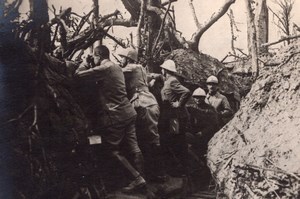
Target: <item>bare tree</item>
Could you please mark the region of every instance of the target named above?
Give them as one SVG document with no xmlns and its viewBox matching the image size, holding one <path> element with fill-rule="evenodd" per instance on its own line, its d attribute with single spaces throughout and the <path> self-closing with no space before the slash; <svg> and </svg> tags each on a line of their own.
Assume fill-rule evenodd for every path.
<svg viewBox="0 0 300 199">
<path fill-rule="evenodd" d="M 188 2 L 192 10 L 193 16 L 197 26 L 197 30 L 195 32 L 192 39 L 189 41 L 181 37 L 177 30 L 175 30 L 175 24 L 174 19 L 170 13 L 175 11 L 165 8 L 164 6 L 168 5 L 177 0 L 172 0 L 162 3 L 156 0 L 147 0 L 145 5 L 146 9 L 146 16 L 145 18 L 148 24 L 144 24 L 149 27 L 144 28 L 149 32 L 151 32 L 150 35 L 156 35 L 155 32 L 158 33 L 162 23 L 165 23 L 163 29 L 165 29 L 164 34 L 160 39 L 165 39 L 167 38 L 172 40 L 167 42 L 172 44 L 171 48 L 181 47 L 184 46 L 189 48 L 194 51 L 199 52 L 198 46 L 201 38 L 204 33 L 219 19 L 226 13 L 229 8 L 236 0 L 226 0 L 219 10 L 213 14 L 209 20 L 204 24 L 200 24 L 197 18 L 195 13 L 195 9 L 191 1 Z M 138 20 L 138 14 L 140 10 L 141 1 L 139 0 L 129 1 L 131 0 L 122 0 L 123 3 L 126 9 L 130 12 L 132 20 Z M 148 43 L 152 44 L 154 39 L 148 38 Z M 172 34 L 173 36 L 164 35 L 167 32 Z M 150 48 L 153 49 L 153 46 Z"/>
<path fill-rule="evenodd" d="M 234 57 L 235 55 L 236 57 L 237 52 L 236 54 L 236 49 L 234 44 L 237 38 L 236 34 L 234 33 L 236 32 L 240 32 L 240 31 L 237 26 L 236 23 L 232 9 L 230 9 L 228 14 L 227 12 L 227 14 L 229 18 L 230 23 L 231 37 L 231 49 Z"/>
<path fill-rule="evenodd" d="M 251 32 L 252 24 L 252 19 L 255 27 L 258 51 L 257 52 L 258 54 L 267 52 L 267 47 L 261 47 L 261 44 L 269 42 L 268 41 L 268 32 L 269 34 L 268 27 L 269 22 L 268 13 L 268 8 L 266 2 L 266 0 L 249 0 L 249 6 L 251 7 L 246 10 L 251 13 L 247 16 L 250 17 L 251 15 L 251 20 L 247 19 L 247 26 L 248 32 L 247 30 L 248 38 L 248 50 L 249 54 L 251 54 L 252 48 L 252 38 L 253 36 Z M 248 5 L 248 1 L 244 1 L 247 3 Z"/>
<path fill-rule="evenodd" d="M 234 3 L 235 3 L 235 0 L 226 0 L 219 10 L 211 16 L 210 20 L 206 23 L 204 25 L 200 25 L 200 26 L 194 35 L 190 43 L 189 47 L 194 51 L 198 52 L 199 50 L 198 48 L 200 40 L 203 34 L 216 22 L 227 12 L 230 6 Z"/>
<path fill-rule="evenodd" d="M 246 7 L 247 13 L 247 20 L 248 28 L 247 33 L 248 31 L 248 39 L 250 38 L 250 42 L 248 41 L 248 46 L 252 47 L 251 48 L 252 69 L 253 76 L 256 78 L 257 77 L 259 73 L 258 62 L 258 56 L 257 41 L 256 28 L 254 20 L 254 16 L 251 4 L 251 0 L 245 0 Z"/>
<path fill-rule="evenodd" d="M 267 47 L 260 46 L 264 43 L 267 43 L 268 41 L 269 29 L 268 27 L 269 23 L 269 19 L 268 14 L 269 14 L 266 0 L 257 0 L 256 5 L 255 11 L 255 15 L 254 19 L 255 21 L 257 42 L 258 50 L 258 54 L 265 53 L 269 52 Z"/>
<path fill-rule="evenodd" d="M 29 0 L 30 6 L 30 18 L 32 19 L 34 28 L 32 30 L 30 40 L 31 38 L 32 42 L 37 42 L 39 47 L 37 48 L 43 51 L 50 51 L 51 42 L 50 41 L 50 32 L 48 28 L 48 30 L 44 27 L 43 29 L 42 26 L 45 25 L 49 20 L 48 9 L 48 5 L 46 0 Z"/>
<path fill-rule="evenodd" d="M 294 0 L 275 0 L 275 2 L 279 7 L 279 8 L 278 12 L 273 11 L 271 8 L 269 8 L 270 10 L 277 19 L 277 23 L 276 21 L 275 24 L 282 32 L 284 37 L 290 37 L 291 35 L 291 26 L 292 12 L 291 14 L 294 4 Z M 288 45 L 290 41 L 291 40 L 287 40 Z"/>
</svg>

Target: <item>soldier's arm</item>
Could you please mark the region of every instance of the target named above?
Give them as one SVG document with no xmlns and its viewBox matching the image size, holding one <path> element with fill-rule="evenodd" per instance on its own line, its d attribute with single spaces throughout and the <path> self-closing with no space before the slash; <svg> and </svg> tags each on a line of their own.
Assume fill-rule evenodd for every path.
<svg viewBox="0 0 300 199">
<path fill-rule="evenodd" d="M 224 99 L 223 97 L 222 102 L 223 110 L 220 112 L 222 116 L 227 117 L 231 116 L 233 115 L 233 111 L 227 98 L 224 96 Z"/>
<path fill-rule="evenodd" d="M 81 68 L 81 70 L 77 70 L 75 74 L 76 76 L 81 77 L 88 77 L 97 75 L 98 78 L 99 76 L 100 75 L 102 71 L 107 70 L 105 69 L 109 68 L 109 65 L 105 65 L 105 64 L 103 65 L 96 66 L 93 68 Z"/>
<path fill-rule="evenodd" d="M 129 64 L 123 68 L 122 69 L 123 72 L 125 73 L 129 73 L 134 71 L 137 67 L 138 66 L 131 64 Z"/>
<path fill-rule="evenodd" d="M 171 89 L 176 93 L 180 95 L 180 98 L 178 102 L 178 107 L 181 107 L 185 105 L 191 95 L 191 92 L 187 88 L 180 84 L 180 82 L 176 79 L 175 79 L 170 82 Z"/>
<path fill-rule="evenodd" d="M 79 72 L 83 71 L 88 70 L 90 67 L 88 63 L 84 61 L 84 62 L 81 63 L 77 69 L 76 69 L 75 74 L 76 76 Z"/>
<path fill-rule="evenodd" d="M 147 76 L 147 80 L 149 87 L 152 87 L 157 80 L 159 81 L 159 80 L 163 81 L 163 78 L 161 74 L 153 73 L 148 73 Z"/>
</svg>

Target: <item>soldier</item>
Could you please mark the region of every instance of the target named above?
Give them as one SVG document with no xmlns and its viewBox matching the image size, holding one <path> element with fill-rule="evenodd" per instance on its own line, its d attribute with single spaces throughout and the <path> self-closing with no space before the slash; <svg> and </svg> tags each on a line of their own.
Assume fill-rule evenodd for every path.
<svg viewBox="0 0 300 199">
<path fill-rule="evenodd" d="M 153 94 L 149 90 L 147 80 L 147 74 L 145 68 L 141 65 L 135 63 L 138 61 L 138 55 L 136 49 L 127 49 L 118 55 L 122 57 L 121 66 L 125 76 L 126 87 L 128 96 L 135 109 L 137 113 L 137 117 L 136 126 L 138 142 L 141 149 L 145 158 L 146 163 L 147 178 L 155 180 L 164 180 L 165 176 L 163 174 L 162 161 L 160 149 L 160 137 L 158 133 L 158 121 L 160 113 L 159 107 L 157 102 Z"/>
<path fill-rule="evenodd" d="M 191 145 L 192 151 L 196 152 L 197 155 L 203 159 L 203 158 L 207 151 L 207 146 L 209 141 L 214 134 L 218 129 L 218 121 L 217 114 L 213 107 L 210 106 L 205 103 L 205 99 L 206 95 L 205 91 L 201 88 L 197 88 L 192 95 L 195 103 L 187 105 L 187 108 L 190 115 L 190 123 L 191 125 L 187 134 L 187 142 Z"/>
<path fill-rule="evenodd" d="M 190 96 L 190 91 L 180 83 L 176 76 L 177 72 L 175 62 L 171 60 L 167 60 L 161 65 L 162 73 L 165 77 L 164 85 L 161 91 L 162 101 L 162 105 L 161 110 L 162 114 L 161 119 L 161 123 L 163 135 L 162 140 L 165 144 L 165 145 L 170 147 L 180 161 L 183 170 L 177 172 L 187 176 L 187 164 L 188 150 L 185 135 L 185 126 L 188 120 L 188 113 L 185 105 L 188 100 Z"/>
<path fill-rule="evenodd" d="M 102 45 L 95 48 L 93 57 L 88 57 L 87 62 L 83 64 L 77 69 L 76 74 L 78 77 L 87 79 L 90 81 L 96 81 L 98 88 L 98 94 L 100 107 L 98 107 L 99 111 L 98 125 L 105 128 L 102 135 L 104 148 L 107 149 L 112 158 L 118 161 L 129 173 L 133 178 L 129 185 L 123 188 L 123 191 L 129 192 L 145 186 L 146 182 L 142 176 L 141 176 L 143 164 L 143 157 L 137 142 L 135 127 L 136 113 L 128 99 L 125 86 L 125 80 L 121 68 L 109 60 L 109 49 L 105 46 Z M 122 146 L 132 158 L 132 165 L 120 152 Z"/>
<path fill-rule="evenodd" d="M 206 103 L 214 108 L 218 114 L 220 127 L 224 126 L 232 117 L 233 116 L 233 112 L 228 100 L 224 95 L 220 94 L 219 89 L 219 83 L 218 78 L 212 75 L 213 76 L 208 77 L 206 81 L 208 92 L 205 101 Z"/>
</svg>

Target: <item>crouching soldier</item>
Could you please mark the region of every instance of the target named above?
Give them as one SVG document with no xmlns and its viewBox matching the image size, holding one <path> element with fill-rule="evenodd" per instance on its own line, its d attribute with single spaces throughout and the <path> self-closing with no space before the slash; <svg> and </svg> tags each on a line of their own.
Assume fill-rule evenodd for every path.
<svg viewBox="0 0 300 199">
<path fill-rule="evenodd" d="M 149 90 L 147 80 L 147 74 L 145 68 L 141 65 L 135 63 L 138 61 L 138 55 L 136 49 L 127 49 L 118 55 L 122 57 L 121 66 L 125 76 L 126 87 L 128 96 L 131 102 L 137 113 L 137 119 L 136 124 L 137 136 L 139 145 L 142 150 L 145 160 L 147 167 L 145 167 L 146 174 L 147 178 L 151 180 L 155 180 L 164 181 L 165 177 L 163 169 L 160 146 L 160 137 L 158 133 L 158 121 L 160 113 L 159 106 L 153 94 Z"/>
<path fill-rule="evenodd" d="M 217 113 L 214 108 L 206 104 L 205 101 L 206 94 L 204 90 L 200 88 L 197 88 L 192 95 L 194 102 L 194 104 L 187 105 L 187 108 L 190 115 L 190 127 L 186 135 L 187 139 L 187 143 L 191 146 L 192 151 L 196 153 L 198 157 L 204 160 L 204 155 L 206 154 L 207 150 L 208 143 L 214 134 L 218 129 L 218 122 Z"/>
<path fill-rule="evenodd" d="M 182 168 L 176 171 L 177 174 L 186 175 L 188 174 L 188 160 L 187 162 L 188 154 L 188 149 L 185 136 L 186 126 L 188 119 L 188 113 L 185 105 L 188 100 L 190 96 L 190 91 L 180 83 L 176 76 L 177 74 L 176 65 L 174 61 L 170 60 L 166 60 L 161 66 L 162 70 L 162 74 L 164 75 L 165 79 L 164 85 L 161 91 L 162 101 L 161 113 L 162 112 L 161 118 L 160 125 L 162 129 L 162 143 L 169 148 L 171 148 L 175 155 L 179 160 L 181 164 Z"/>
<path fill-rule="evenodd" d="M 105 46 L 102 45 L 95 48 L 93 57 L 88 59 L 86 63 L 82 64 L 76 71 L 76 75 L 81 78 L 85 78 L 89 81 L 95 81 L 97 84 L 98 94 L 100 107 L 98 107 L 98 125 L 104 128 L 102 135 L 104 146 L 113 159 L 120 163 L 131 176 L 132 180 L 127 186 L 123 188 L 123 191 L 129 192 L 145 186 L 146 182 L 142 176 L 141 176 L 143 164 L 143 158 L 137 140 L 135 128 L 136 112 L 127 98 L 124 75 L 120 67 L 109 60 L 109 49 Z M 121 149 L 125 149 L 125 151 L 132 159 L 131 163 L 121 154 Z"/>
</svg>

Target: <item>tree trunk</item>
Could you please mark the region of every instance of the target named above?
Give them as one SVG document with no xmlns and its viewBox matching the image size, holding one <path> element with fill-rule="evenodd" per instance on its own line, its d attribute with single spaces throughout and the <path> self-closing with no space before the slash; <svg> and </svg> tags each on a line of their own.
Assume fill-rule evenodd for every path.
<svg viewBox="0 0 300 199">
<path fill-rule="evenodd" d="M 250 52 L 251 51 L 252 66 L 252 70 L 253 76 L 256 78 L 258 76 L 259 72 L 258 64 L 257 45 L 256 28 L 254 22 L 254 17 L 251 6 L 251 0 L 245 0 L 247 13 L 247 21 L 248 31 L 247 29 L 248 35 L 248 40 L 249 38 L 251 42 L 249 44 L 248 42 L 248 47 L 251 46 Z M 249 40 L 247 41 L 249 42 Z"/>
<path fill-rule="evenodd" d="M 30 38 L 33 43 L 37 43 L 38 49 L 43 50 L 41 51 L 49 52 L 50 50 L 51 43 L 50 34 L 50 29 L 49 29 L 45 26 L 48 22 L 49 21 L 48 8 L 47 0 L 29 0 L 30 6 L 30 17 L 33 21 L 34 22 L 34 26 L 33 30 L 31 34 L 31 38 Z"/>
<path fill-rule="evenodd" d="M 268 42 L 268 31 L 269 33 L 268 27 L 269 23 L 268 22 L 269 18 L 268 17 L 268 9 L 267 5 L 266 0 L 258 0 L 257 3 L 255 14 L 255 21 L 257 42 L 258 50 L 258 54 L 265 53 L 269 52 L 268 51 L 268 49 L 265 45 L 265 47 L 260 46 L 263 44 Z"/>
<path fill-rule="evenodd" d="M 97 29 L 99 18 L 99 0 L 93 0 L 93 10 L 94 8 L 93 15 L 94 13 L 93 19 L 94 23 Z M 98 40 L 93 44 L 96 46 L 101 45 L 102 41 L 103 40 Z M 93 53 L 93 47 L 92 45 L 92 49 L 90 49 Z"/>
</svg>

